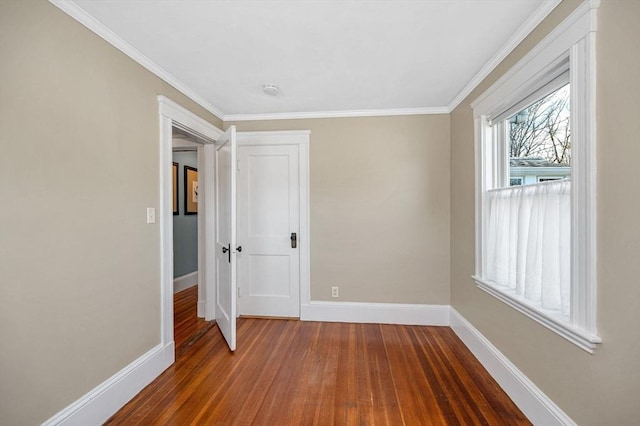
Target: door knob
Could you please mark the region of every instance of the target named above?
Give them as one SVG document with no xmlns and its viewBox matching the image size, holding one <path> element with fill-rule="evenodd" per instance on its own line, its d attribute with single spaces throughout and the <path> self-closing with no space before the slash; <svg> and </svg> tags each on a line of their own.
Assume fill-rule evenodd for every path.
<svg viewBox="0 0 640 426">
<path fill-rule="evenodd" d="M 291 233 L 290 239 L 291 241 L 291 248 L 296 248 L 297 246 L 297 234 L 295 233 Z"/>
<path fill-rule="evenodd" d="M 236 249 L 237 252 L 242 252 L 242 246 L 238 246 Z"/>
</svg>

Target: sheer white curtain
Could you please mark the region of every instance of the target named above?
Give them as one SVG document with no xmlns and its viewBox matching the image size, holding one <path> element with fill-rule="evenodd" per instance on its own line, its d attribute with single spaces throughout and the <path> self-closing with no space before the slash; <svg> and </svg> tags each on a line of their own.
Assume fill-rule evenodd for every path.
<svg viewBox="0 0 640 426">
<path fill-rule="evenodd" d="M 541 308 L 554 311 L 567 318 L 570 313 L 570 265 L 571 184 L 569 180 L 549 182 L 491 190 L 487 192 L 488 220 L 487 224 L 485 277 L 503 290 L 508 289 L 513 295 Z"/>
</svg>

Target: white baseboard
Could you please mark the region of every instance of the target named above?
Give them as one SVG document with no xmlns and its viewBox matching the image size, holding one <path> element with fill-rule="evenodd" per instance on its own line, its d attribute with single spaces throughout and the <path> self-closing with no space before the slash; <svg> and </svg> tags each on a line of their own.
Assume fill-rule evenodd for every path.
<svg viewBox="0 0 640 426">
<path fill-rule="evenodd" d="M 198 284 L 198 271 L 194 271 L 194 272 L 180 276 L 181 277 L 174 278 L 174 294 Z"/>
<path fill-rule="evenodd" d="M 404 304 L 384 303 L 327 302 L 319 301 L 313 301 L 309 303 L 301 305 L 301 312 L 300 319 L 304 321 L 371 323 L 445 326 L 449 325 L 449 315 L 450 309 L 449 305 Z"/>
<path fill-rule="evenodd" d="M 509 360 L 485 337 L 455 309 L 451 307 L 450 326 L 463 342 L 525 415 L 533 424 L 549 426 L 562 425 L 575 425 L 576 423 L 565 413 Z"/>
<path fill-rule="evenodd" d="M 51 426 L 55 425 L 66 426 L 81 426 L 102 424 L 122 407 L 146 386 L 150 383 L 174 362 L 174 342 L 165 346 L 159 345 L 149 351 L 75 402 L 44 422 L 42 426 Z"/>
</svg>

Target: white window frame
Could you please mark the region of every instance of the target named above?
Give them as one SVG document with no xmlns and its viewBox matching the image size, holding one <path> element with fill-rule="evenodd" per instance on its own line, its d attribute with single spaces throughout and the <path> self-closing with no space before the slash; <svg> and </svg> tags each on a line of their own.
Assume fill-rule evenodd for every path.
<svg viewBox="0 0 640 426">
<path fill-rule="evenodd" d="M 596 139 L 596 111 L 595 96 L 596 80 L 595 55 L 598 1 L 592 0 L 584 3 L 579 7 L 503 76 L 472 103 L 475 131 L 476 199 L 476 246 L 475 273 L 473 277 L 478 287 L 570 341 L 591 354 L 601 339 L 597 336 L 596 321 L 596 161 L 595 155 Z M 572 186 L 571 239 L 571 314 L 568 322 L 551 315 L 519 298 L 503 292 L 484 278 L 486 221 L 487 204 L 485 195 L 487 190 L 501 186 L 505 179 L 504 168 L 509 159 L 504 147 L 497 147 L 493 142 L 492 129 L 490 125 L 490 117 L 497 117 L 543 86 L 568 64 L 571 89 L 572 164 L 571 171 Z"/>
</svg>

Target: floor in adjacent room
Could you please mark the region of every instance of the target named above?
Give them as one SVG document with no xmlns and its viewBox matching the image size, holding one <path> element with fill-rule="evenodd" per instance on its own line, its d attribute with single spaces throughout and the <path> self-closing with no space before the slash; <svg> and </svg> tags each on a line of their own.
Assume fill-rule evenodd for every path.
<svg viewBox="0 0 640 426">
<path fill-rule="evenodd" d="M 197 318 L 198 286 L 196 285 L 174 294 L 174 342 L 176 350 L 176 359 L 205 333 L 212 327 L 216 327 L 214 321 L 206 321 L 202 318 Z"/>
<path fill-rule="evenodd" d="M 196 318 L 197 287 L 176 294 L 175 301 L 176 362 L 108 421 L 110 425 L 428 425 L 525 425 L 530 423 L 449 327 L 331 323 L 239 318 L 237 330 L 237 351 L 231 353 L 215 324 Z"/>
</svg>

